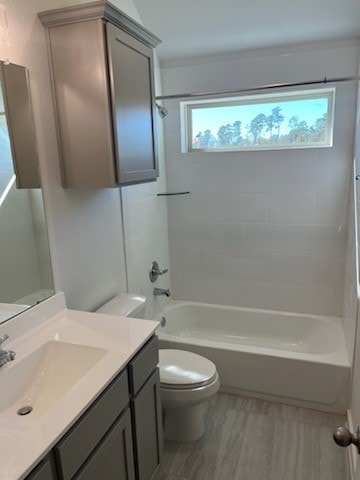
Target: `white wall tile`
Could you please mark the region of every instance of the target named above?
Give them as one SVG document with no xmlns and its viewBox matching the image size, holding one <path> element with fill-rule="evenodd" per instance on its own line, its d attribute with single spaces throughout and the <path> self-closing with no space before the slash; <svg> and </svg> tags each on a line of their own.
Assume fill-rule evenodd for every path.
<svg viewBox="0 0 360 480">
<path fill-rule="evenodd" d="M 238 192 L 242 191 L 242 181 L 243 167 L 240 161 L 231 162 L 229 165 L 225 165 L 217 160 L 209 160 L 209 162 L 198 162 L 193 164 L 193 190 L 199 192 Z"/>
<path fill-rule="evenodd" d="M 290 168 L 290 190 L 293 192 L 323 192 L 344 191 L 348 185 L 346 185 L 347 169 L 344 174 L 344 168 L 337 159 L 332 157 L 332 150 L 324 148 L 317 151 L 311 150 L 312 154 L 310 159 L 307 154 L 302 158 L 293 158 Z"/>
<path fill-rule="evenodd" d="M 288 252 L 293 255 L 300 255 L 337 256 L 344 257 L 346 249 L 346 228 L 342 226 L 321 226 L 317 225 L 309 226 L 300 226 L 294 225 L 289 227 L 289 237 Z"/>
<path fill-rule="evenodd" d="M 169 223 L 190 222 L 221 222 L 225 220 L 224 209 L 224 195 L 216 193 L 204 193 L 202 194 L 192 193 L 189 195 L 168 197 L 167 202 L 169 218 Z"/>
<path fill-rule="evenodd" d="M 246 224 L 245 235 L 245 247 L 247 251 L 261 253 L 282 253 L 287 251 L 288 239 L 288 227 L 284 225 L 256 224 Z"/>
<path fill-rule="evenodd" d="M 193 191 L 194 187 L 192 165 L 190 162 L 185 162 L 178 161 L 176 162 L 169 162 L 166 164 L 166 168 L 167 186 L 170 192 Z"/>
<path fill-rule="evenodd" d="M 314 216 L 314 198 L 313 194 L 307 193 L 275 193 L 271 194 L 267 194 L 266 202 L 267 208 L 267 220 L 269 223 L 280 224 L 312 224 Z"/>
<path fill-rule="evenodd" d="M 321 225 L 342 225 L 347 223 L 347 196 L 345 192 L 339 192 L 335 191 L 331 193 L 314 194 L 314 223 Z"/>
<path fill-rule="evenodd" d="M 309 313 L 318 311 L 325 315 L 339 315 L 340 313 L 334 306 L 334 288 L 327 286 L 321 286 L 311 287 L 304 285 L 288 285 L 284 287 L 283 305 L 281 309 L 288 311 L 293 311 L 301 313 Z"/>
<path fill-rule="evenodd" d="M 269 158 L 270 153 L 264 153 L 264 157 L 263 160 L 247 160 L 242 162 L 243 164 L 242 191 L 247 192 L 289 192 L 289 161 L 286 159 L 277 159 Z"/>
<path fill-rule="evenodd" d="M 295 256 L 289 255 L 263 254 L 239 254 L 231 252 L 226 252 L 224 260 L 224 278 L 238 278 L 244 281 L 249 280 L 259 282 L 273 282 L 286 285 L 333 286 L 337 285 L 339 277 L 341 277 L 343 272 L 343 259 L 339 257 Z"/>
<path fill-rule="evenodd" d="M 240 193 L 236 194 L 224 194 L 224 221 L 231 222 L 255 222 L 259 223 L 266 222 L 267 218 L 267 198 L 266 194 L 250 193 Z"/>
</svg>

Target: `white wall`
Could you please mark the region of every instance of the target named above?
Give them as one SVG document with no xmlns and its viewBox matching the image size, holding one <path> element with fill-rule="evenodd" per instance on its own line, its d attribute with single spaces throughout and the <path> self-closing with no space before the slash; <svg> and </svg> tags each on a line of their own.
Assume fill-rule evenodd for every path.
<svg viewBox="0 0 360 480">
<path fill-rule="evenodd" d="M 40 189 L 27 190 L 17 189 L 14 183 L 0 206 L 0 269 L 1 273 L 0 280 L 0 298 L 2 302 L 12 302 L 23 303 L 21 299 L 41 288 L 52 289 L 53 285 L 49 249 L 46 228 L 42 194 Z M 14 169 L 5 117 L 0 119 L 2 126 L 0 133 L 0 198 L 4 193 L 14 175 Z"/>
<path fill-rule="evenodd" d="M 168 189 L 174 191 L 190 190 L 192 194 L 186 197 L 173 197 L 168 200 L 168 214 L 172 289 L 174 298 L 264 308 L 335 315 L 341 314 L 346 241 L 346 202 L 350 168 L 353 156 L 353 145 L 356 92 L 355 84 L 344 84 L 337 87 L 335 115 L 334 144 L 333 148 L 230 153 L 182 154 L 180 148 L 180 126 L 178 101 L 167 101 L 166 106 L 170 112 L 165 121 L 165 146 Z M 163 89 L 165 94 L 185 92 L 230 90 L 253 85 L 281 82 L 298 82 L 331 77 L 358 75 L 359 45 L 355 41 L 302 46 L 169 63 L 162 66 Z"/>
<path fill-rule="evenodd" d="M 166 192 L 165 160 L 164 149 L 163 126 L 165 120 L 157 116 L 159 157 L 159 163 L 160 175 L 158 181 L 134 186 L 122 187 L 122 194 L 127 269 L 128 275 L 128 288 L 130 292 L 144 294 L 147 298 L 145 318 L 152 318 L 168 303 L 169 299 L 163 296 L 153 296 L 153 287 L 170 288 L 170 272 L 158 278 L 157 282 L 151 283 L 149 279 L 149 266 L 155 259 L 159 264 L 160 268 L 169 268 L 169 252 L 166 197 L 157 197 L 157 193 Z M 155 87 L 157 95 L 161 94 L 161 76 L 157 58 L 155 56 Z"/>
<path fill-rule="evenodd" d="M 45 32 L 37 17 L 37 12 L 84 2 L 73 0 L 2 0 L 7 10 L 9 29 L 8 43 L 0 46 L 0 58 L 25 66 L 29 69 L 40 166 L 43 184 L 56 290 L 64 290 L 69 308 L 91 310 L 118 292 L 126 292 L 126 279 L 120 197 L 119 189 L 89 190 L 66 190 L 62 188 L 48 65 L 45 41 Z M 112 0 L 114 4 L 134 18 L 140 20 L 132 0 Z"/>
<path fill-rule="evenodd" d="M 14 184 L 1 207 L 0 222 L 0 282 L 1 302 L 13 302 L 42 287 L 33 225 L 29 191 L 25 190 L 18 190 Z"/>
<path fill-rule="evenodd" d="M 48 289 L 53 289 L 53 279 L 52 274 L 50 253 L 46 223 L 43 198 L 42 191 L 39 189 L 33 189 L 29 191 L 30 202 L 32 215 L 32 220 L 36 246 L 38 260 L 41 288 Z"/>
</svg>

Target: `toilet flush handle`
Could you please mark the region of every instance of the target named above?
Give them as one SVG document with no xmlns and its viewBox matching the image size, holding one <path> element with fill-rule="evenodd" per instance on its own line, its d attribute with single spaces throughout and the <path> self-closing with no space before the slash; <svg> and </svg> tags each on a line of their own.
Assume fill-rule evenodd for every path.
<svg viewBox="0 0 360 480">
<path fill-rule="evenodd" d="M 360 427 L 358 427 L 356 433 L 351 433 L 345 426 L 341 426 L 341 427 L 336 428 L 333 434 L 334 441 L 340 446 L 343 447 L 347 447 L 352 444 L 354 444 L 357 448 L 359 455 L 360 453 Z"/>
</svg>

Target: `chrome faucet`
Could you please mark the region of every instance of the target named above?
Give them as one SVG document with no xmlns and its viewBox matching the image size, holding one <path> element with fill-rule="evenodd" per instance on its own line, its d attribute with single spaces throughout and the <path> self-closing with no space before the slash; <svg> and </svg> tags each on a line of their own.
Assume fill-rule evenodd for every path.
<svg viewBox="0 0 360 480">
<path fill-rule="evenodd" d="M 1 346 L 9 337 L 9 335 L 8 334 L 4 334 L 0 339 L 0 368 L 7 363 L 14 360 L 16 355 L 17 354 L 13 351 L 9 350 L 9 351 L 4 350 Z"/>
<path fill-rule="evenodd" d="M 155 288 L 154 287 L 153 293 L 155 296 L 159 296 L 163 295 L 167 297 L 170 297 L 170 291 L 169 289 Z"/>
</svg>

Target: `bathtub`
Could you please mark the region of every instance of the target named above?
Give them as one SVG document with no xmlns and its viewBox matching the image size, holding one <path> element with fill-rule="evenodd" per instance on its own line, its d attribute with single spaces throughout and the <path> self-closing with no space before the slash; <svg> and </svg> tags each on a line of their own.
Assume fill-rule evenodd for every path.
<svg viewBox="0 0 360 480">
<path fill-rule="evenodd" d="M 221 391 L 244 395 L 337 413 L 346 413 L 350 371 L 350 364 L 346 347 L 341 318 L 252 309 L 183 301 L 171 301 L 154 319 L 166 324 L 157 331 L 161 348 L 176 348 L 188 350 L 205 356 L 216 364 L 221 379 Z"/>
</svg>

